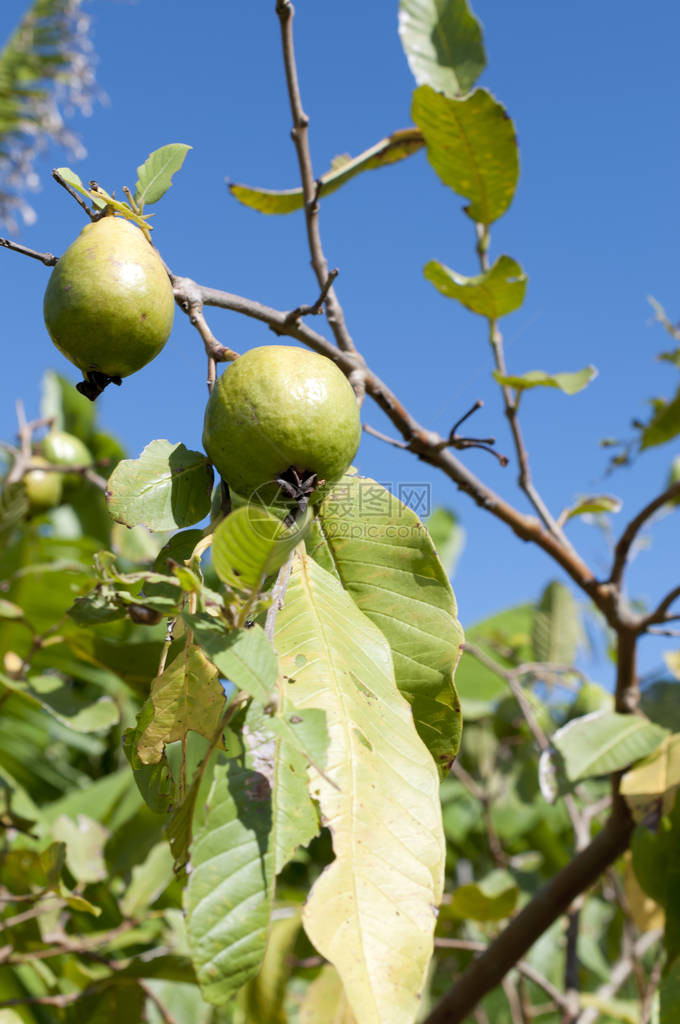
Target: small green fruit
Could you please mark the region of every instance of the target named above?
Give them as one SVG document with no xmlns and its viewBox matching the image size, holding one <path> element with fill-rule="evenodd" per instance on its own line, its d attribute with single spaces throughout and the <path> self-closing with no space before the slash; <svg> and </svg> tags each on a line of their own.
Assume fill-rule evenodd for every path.
<svg viewBox="0 0 680 1024">
<path fill-rule="evenodd" d="M 569 719 L 581 716 L 602 710 L 613 710 L 614 704 L 613 695 L 598 684 L 593 682 L 585 682 L 581 687 L 569 708 L 567 713 Z"/>
<path fill-rule="evenodd" d="M 62 483 L 61 474 L 44 470 L 40 467 L 50 466 L 44 458 L 33 456 L 30 464 L 35 468 L 28 471 L 23 478 L 24 486 L 29 505 L 29 513 L 36 514 L 46 511 L 56 506 L 60 503 L 62 495 Z"/>
<path fill-rule="evenodd" d="M 94 461 L 90 452 L 83 442 L 77 437 L 65 431 L 57 430 L 51 430 L 42 442 L 42 454 L 50 464 L 64 466 L 91 466 Z M 64 474 L 63 484 L 65 488 L 69 485 L 77 485 L 83 480 L 79 473 Z"/>
<path fill-rule="evenodd" d="M 304 349 L 275 345 L 255 348 L 236 359 L 217 381 L 206 407 L 203 441 L 208 456 L 230 487 L 248 499 L 255 493 L 264 502 L 277 500 L 279 489 L 274 481 L 293 468 L 300 477 L 313 473 L 327 485 L 315 491 L 311 501 L 316 502 L 345 472 L 357 451 L 361 434 L 359 410 L 353 390 L 348 380 L 330 359 Z"/>
<path fill-rule="evenodd" d="M 138 228 L 122 218 L 107 216 L 85 226 L 77 238 L 61 257 L 50 277 L 44 297 L 44 316 L 47 329 L 54 344 L 87 377 L 92 373 L 115 379 L 130 375 L 150 362 L 162 349 L 170 333 L 174 315 L 174 300 L 171 284 L 158 254 Z"/>
</svg>

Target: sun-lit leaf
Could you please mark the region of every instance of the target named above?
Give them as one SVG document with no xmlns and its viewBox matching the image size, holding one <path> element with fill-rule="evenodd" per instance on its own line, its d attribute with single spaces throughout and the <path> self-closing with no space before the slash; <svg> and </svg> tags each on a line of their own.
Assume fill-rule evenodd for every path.
<svg viewBox="0 0 680 1024">
<path fill-rule="evenodd" d="M 581 497 L 571 506 L 564 510 L 560 518 L 564 522 L 574 517 L 584 515 L 598 515 L 608 513 L 617 513 L 621 510 L 622 504 L 621 499 L 615 496 L 602 494 L 600 495 L 586 495 Z"/>
<path fill-rule="evenodd" d="M 139 715 L 137 730 L 137 752 L 143 764 L 155 764 L 160 761 L 165 745 L 186 736 L 190 729 L 209 740 L 213 737 L 224 710 L 225 698 L 217 671 L 198 647 L 188 647 L 170 663 L 162 674 L 152 681 L 150 696 Z"/>
<path fill-rule="evenodd" d="M 242 1024 L 288 1024 L 288 1018 L 284 1008 L 286 989 L 293 967 L 294 945 L 301 928 L 300 911 L 292 908 L 289 913 L 272 923 L 267 948 L 258 973 L 239 993 L 238 1002 L 243 1018 Z"/>
<path fill-rule="evenodd" d="M 40 708 L 57 721 L 78 733 L 87 733 L 105 731 L 117 724 L 120 718 L 120 711 L 116 704 L 110 697 L 102 696 L 88 706 L 78 708 L 74 703 L 69 692 L 62 687 L 58 676 L 47 677 L 47 681 L 51 683 L 50 690 L 40 686 L 41 677 L 33 677 L 28 684 L 17 682 L 0 672 L 0 692 L 6 691 L 5 699 L 10 693 L 17 700 L 31 707 Z"/>
<path fill-rule="evenodd" d="M 680 735 L 675 734 L 666 738 L 654 752 L 624 774 L 621 780 L 620 791 L 633 811 L 642 813 L 663 798 L 662 810 L 667 814 L 673 806 L 677 789 L 680 785 Z"/>
<path fill-rule="evenodd" d="M 668 668 L 676 679 L 680 679 L 680 650 L 676 651 L 668 651 L 664 652 L 664 660 Z"/>
<path fill-rule="evenodd" d="M 204 518 L 209 512 L 213 478 L 212 468 L 204 454 L 187 450 L 183 444 L 172 444 L 165 440 L 155 440 L 145 447 L 139 458 L 120 462 L 109 479 L 107 498 L 111 514 L 116 521 L 130 527 L 142 525 L 153 531 L 170 530 L 190 526 Z"/>
<path fill-rule="evenodd" d="M 496 371 L 492 372 L 496 381 L 502 385 L 514 388 L 519 391 L 536 387 L 550 387 L 559 389 L 568 395 L 573 395 L 584 389 L 598 374 L 596 367 L 590 365 L 579 371 L 550 374 L 540 370 L 529 371 L 522 375 L 504 375 Z"/>
<path fill-rule="evenodd" d="M 413 726 L 410 710 L 395 685 L 389 646 L 380 632 L 359 610 L 337 581 L 309 558 L 296 554 L 286 600 L 277 618 L 275 642 L 283 672 L 297 708 L 321 707 L 327 714 L 329 740 L 326 774 L 314 777 L 313 790 L 320 803 L 323 820 L 331 828 L 335 858 L 314 885 L 303 915 L 304 927 L 317 950 L 339 969 L 350 1002 L 365 1024 L 387 1021 L 400 1024 L 413 1021 L 432 948 L 435 907 L 440 900 L 443 870 L 443 839 L 436 767 Z"/>
<path fill-rule="evenodd" d="M 421 85 L 413 94 L 412 117 L 424 136 L 429 160 L 442 182 L 470 202 L 464 211 L 476 222 L 489 225 L 506 211 L 512 200 L 518 179 L 519 169 L 517 142 L 514 126 L 504 107 L 486 90 L 478 89 L 463 99 L 454 99 L 436 92 L 429 85 Z"/>
<path fill-rule="evenodd" d="M 671 400 L 657 399 L 653 401 L 653 414 L 648 423 L 644 425 L 641 436 L 641 446 L 643 450 L 666 442 L 677 436 L 680 432 L 680 389 Z"/>
<path fill-rule="evenodd" d="M 104 847 L 110 835 L 109 830 L 93 819 L 79 813 L 75 821 L 63 814 L 52 825 L 52 836 L 66 845 L 66 863 L 71 873 L 78 882 L 87 883 L 99 881 L 107 878 L 108 873 L 103 854 Z"/>
<path fill-rule="evenodd" d="M 412 707 L 416 728 L 443 773 L 447 772 L 460 742 L 461 718 L 459 702 L 453 680 L 463 641 L 455 599 L 448 577 L 437 556 L 433 542 L 417 515 L 394 495 L 371 478 L 346 475 L 319 506 L 317 529 L 307 540 L 309 553 L 323 565 L 326 560 L 363 613 L 380 629 L 390 644 L 397 685 Z"/>
<path fill-rule="evenodd" d="M 564 759 L 566 774 L 571 781 L 608 774 L 625 768 L 634 762 L 651 754 L 659 746 L 669 731 L 638 716 L 621 714 L 611 711 L 599 711 L 573 720 L 552 734 L 552 742 Z"/>
<path fill-rule="evenodd" d="M 172 143 L 164 146 L 150 153 L 144 163 L 137 168 L 138 178 L 135 186 L 134 197 L 135 201 L 140 208 L 157 202 L 167 191 L 171 187 L 173 175 L 181 168 L 187 153 L 192 147 L 188 145 L 179 143 Z"/>
<path fill-rule="evenodd" d="M 379 168 L 402 160 L 421 149 L 425 143 L 419 129 L 410 128 L 396 131 L 356 157 L 333 162 L 333 167 L 319 179 L 319 197 L 329 195 L 357 175 L 365 171 Z M 229 184 L 230 194 L 245 206 L 266 214 L 286 214 L 304 208 L 303 189 L 274 190 L 250 187 L 238 184 Z"/>
<path fill-rule="evenodd" d="M 276 572 L 285 561 L 295 546 L 302 541 L 311 523 L 312 515 L 311 510 L 298 522 L 289 527 L 262 506 L 251 504 L 236 509 L 219 524 L 213 536 L 212 553 L 213 566 L 219 578 L 235 590 L 255 590 L 262 586 L 266 578 Z"/>
<path fill-rule="evenodd" d="M 139 917 L 162 894 L 174 878 L 173 867 L 173 858 L 167 842 L 163 840 L 152 848 L 143 862 L 137 864 L 132 870 L 131 881 L 120 903 L 121 913 L 127 918 Z"/>
<path fill-rule="evenodd" d="M 680 455 L 676 455 L 672 462 L 665 487 L 669 487 L 680 482 Z M 680 505 L 680 494 L 676 498 L 672 499 L 669 503 L 670 506 L 676 506 Z"/>
<path fill-rule="evenodd" d="M 471 277 L 467 277 L 454 271 L 437 261 L 429 261 L 424 268 L 424 276 L 445 296 L 457 299 L 464 307 L 479 315 L 493 319 L 499 318 L 516 310 L 522 305 L 527 283 L 527 277 L 519 264 L 513 259 L 505 255 L 501 255 L 487 272 Z"/>
<path fill-rule="evenodd" d="M 318 975 L 309 985 L 306 990 L 300 1007 L 299 1018 L 299 1024 L 356 1024 L 357 1019 L 351 1011 L 338 971 L 330 964 L 325 964 Z"/>
<path fill-rule="evenodd" d="M 480 23 L 471 11 L 467 0 L 399 0 L 399 32 L 409 65 L 418 85 L 426 84 L 452 98 L 468 91 L 487 65 Z"/>
<path fill-rule="evenodd" d="M 228 631 L 208 615 L 186 616 L 186 621 L 194 633 L 195 641 L 219 671 L 220 675 L 232 682 L 236 687 L 253 696 L 263 704 L 268 704 L 276 684 L 277 672 L 276 656 L 260 625 L 255 625 L 248 629 Z"/>
</svg>

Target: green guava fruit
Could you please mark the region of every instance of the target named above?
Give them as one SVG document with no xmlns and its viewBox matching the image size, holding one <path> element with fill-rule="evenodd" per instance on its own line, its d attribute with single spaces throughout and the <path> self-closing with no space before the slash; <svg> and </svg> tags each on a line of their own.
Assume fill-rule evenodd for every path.
<svg viewBox="0 0 680 1024">
<path fill-rule="evenodd" d="M 614 704 L 614 696 L 598 684 L 593 682 L 585 682 L 570 705 L 567 714 L 570 719 L 602 710 L 613 710 Z"/>
<path fill-rule="evenodd" d="M 65 431 L 53 429 L 47 434 L 42 443 L 42 454 L 50 464 L 64 466 L 92 466 L 94 461 L 92 455 L 84 443 L 77 437 Z M 83 479 L 77 472 L 72 474 L 63 474 L 63 483 L 65 488 L 69 485 L 78 485 Z"/>
<path fill-rule="evenodd" d="M 46 511 L 58 505 L 62 497 L 62 483 L 61 474 L 53 472 L 45 471 L 42 467 L 49 466 L 48 461 L 35 455 L 30 461 L 31 466 L 35 468 L 29 470 L 23 477 L 23 482 L 29 505 L 29 514 L 35 514 Z"/>
<path fill-rule="evenodd" d="M 171 284 L 158 254 L 137 227 L 120 217 L 106 216 L 87 225 L 59 260 L 50 277 L 44 297 L 44 318 L 49 335 L 56 346 L 84 375 L 86 382 L 79 390 L 93 400 L 109 381 L 117 382 L 148 364 L 162 349 L 170 333 L 174 316 L 174 299 Z"/>
<path fill-rule="evenodd" d="M 205 414 L 203 444 L 210 459 L 229 486 L 246 499 L 256 498 L 264 502 L 300 497 L 305 491 L 315 504 L 345 472 L 357 451 L 361 434 L 360 415 L 353 389 L 345 376 L 330 359 L 304 349 L 275 345 L 254 348 L 236 359 L 219 378 L 208 401 Z M 282 492 L 278 481 L 284 478 L 292 488 L 288 494 Z"/>
</svg>

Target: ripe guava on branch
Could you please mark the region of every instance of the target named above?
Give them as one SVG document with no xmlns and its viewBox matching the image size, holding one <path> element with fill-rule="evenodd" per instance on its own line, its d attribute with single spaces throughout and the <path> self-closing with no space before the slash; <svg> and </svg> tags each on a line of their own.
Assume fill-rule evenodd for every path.
<svg viewBox="0 0 680 1024">
<path fill-rule="evenodd" d="M 217 381 L 206 407 L 203 440 L 207 454 L 225 481 L 240 495 L 249 498 L 254 494 L 264 502 L 276 500 L 281 494 L 280 479 L 287 481 L 291 488 L 287 495 L 292 498 L 310 497 L 314 504 L 344 474 L 357 451 L 361 434 L 360 414 L 353 389 L 345 376 L 330 359 L 304 349 L 275 345 L 255 348 L 236 359 Z"/>
<path fill-rule="evenodd" d="M 170 333 L 174 316 L 174 299 L 171 284 L 158 254 L 138 228 L 120 217 L 106 216 L 85 226 L 77 238 L 60 258 L 50 277 L 44 297 L 44 314 L 47 330 L 56 347 L 84 373 L 85 381 L 77 388 L 93 401 L 110 381 L 117 382 L 148 364 L 162 349 Z"/>
</svg>

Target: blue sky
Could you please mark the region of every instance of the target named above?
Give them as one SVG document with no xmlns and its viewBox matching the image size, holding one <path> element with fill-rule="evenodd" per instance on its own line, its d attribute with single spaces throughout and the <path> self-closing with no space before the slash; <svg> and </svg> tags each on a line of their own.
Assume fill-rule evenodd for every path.
<svg viewBox="0 0 680 1024">
<path fill-rule="evenodd" d="M 570 399 L 547 388 L 524 397 L 522 420 L 537 485 L 555 513 L 579 494 L 606 491 L 623 497 L 623 511 L 611 522 L 615 533 L 660 488 L 679 445 L 665 445 L 607 479 L 600 437 L 630 435 L 630 418 L 646 415 L 648 397 L 673 393 L 676 372 L 655 360 L 656 352 L 672 346 L 660 327 L 650 325 L 649 292 L 679 318 L 678 270 L 680 206 L 677 201 L 678 136 L 675 124 L 680 88 L 676 49 L 680 12 L 659 2 L 644 9 L 611 1 L 562 5 L 478 0 L 474 8 L 484 24 L 489 65 L 480 81 L 506 105 L 517 126 L 522 174 L 513 206 L 492 229 L 492 256 L 506 252 L 521 263 L 530 277 L 525 306 L 502 322 L 511 372 L 575 370 L 594 362 L 600 374 L 586 391 Z M 156 208 L 154 240 L 174 271 L 284 309 L 316 298 L 301 215 L 269 219 L 238 206 L 228 195 L 224 179 L 272 187 L 294 186 L 297 176 L 273 0 L 247 3 L 165 0 L 90 0 L 99 86 L 109 99 L 76 124 L 89 156 L 72 167 L 112 191 L 135 182 L 137 166 L 153 148 L 177 140 L 194 146 L 171 191 Z M 462 200 L 442 186 L 421 153 L 394 167 L 362 176 L 322 203 L 321 225 L 328 262 L 341 270 L 336 287 L 358 347 L 420 420 L 443 434 L 477 397 L 486 403 L 469 426 L 474 433 L 497 435 L 500 450 L 512 454 L 497 388 L 491 379 L 484 322 L 439 295 L 423 277 L 422 266 L 433 257 L 464 274 L 477 272 L 472 223 L 461 213 Z M 393 130 L 407 126 L 413 82 L 397 36 L 397 4 L 392 0 L 298 1 L 296 23 L 299 70 L 317 174 L 339 153 L 356 154 Z M 441 475 L 367 436 L 355 461 L 361 472 L 390 483 L 428 483 L 435 503 L 448 504 L 461 516 L 468 540 L 454 581 L 462 618 L 467 624 L 513 603 L 535 598 L 550 578 L 563 578 L 546 557 L 476 508 Z M 136 454 L 154 437 L 200 447 L 205 369 L 201 341 L 178 310 L 171 342 L 153 364 L 101 398 L 100 418 Z M 22 396 L 29 414 L 37 414 L 39 377 L 47 366 L 78 377 L 53 348 L 43 327 L 41 307 L 48 271 L 33 261 L 2 251 L 3 365 L 0 437 L 14 433 L 13 398 Z M 20 238 L 27 245 L 60 253 L 84 223 L 79 209 L 50 181 L 49 170 L 65 161 L 56 151 L 39 162 L 42 190 L 30 198 L 39 218 Z M 630 573 L 632 595 L 652 603 L 678 581 L 678 512 L 659 521 Z M 221 341 L 239 350 L 276 340 L 263 326 L 222 311 L 210 311 L 210 324 Z M 514 460 L 505 471 L 481 451 L 463 455 L 470 468 L 524 510 L 527 505 L 515 485 Z M 609 563 L 601 531 L 576 523 L 570 536 L 597 573 Z M 641 668 L 649 671 L 677 641 L 648 639 L 642 645 Z M 8 35 L 27 4 L 5 0 L 0 10 L 0 41 Z M 381 430 L 391 429 L 377 407 L 367 402 L 363 419 Z M 598 678 L 609 685 L 607 664 L 598 665 Z"/>
</svg>

